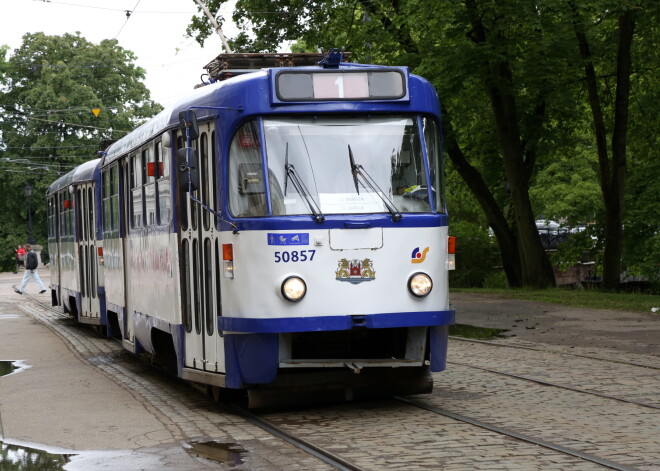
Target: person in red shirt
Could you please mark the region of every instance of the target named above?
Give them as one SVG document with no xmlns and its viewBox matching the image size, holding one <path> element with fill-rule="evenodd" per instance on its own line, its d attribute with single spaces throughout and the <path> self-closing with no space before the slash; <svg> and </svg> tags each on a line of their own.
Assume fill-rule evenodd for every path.
<svg viewBox="0 0 660 471">
<path fill-rule="evenodd" d="M 16 267 L 14 273 L 18 273 L 19 266 L 24 266 L 24 260 L 26 252 L 24 248 L 19 244 L 17 249 L 15 249 L 17 259 L 16 260 Z"/>
</svg>

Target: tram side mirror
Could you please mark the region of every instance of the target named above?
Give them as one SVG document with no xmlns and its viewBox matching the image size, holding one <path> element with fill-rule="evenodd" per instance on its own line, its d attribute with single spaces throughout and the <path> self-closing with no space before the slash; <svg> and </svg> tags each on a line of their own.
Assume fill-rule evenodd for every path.
<svg viewBox="0 0 660 471">
<path fill-rule="evenodd" d="M 186 136 L 186 130 L 189 130 L 189 136 L 191 140 L 197 139 L 199 135 L 199 131 L 197 119 L 196 114 L 194 110 L 186 110 L 179 112 L 179 121 L 180 127 L 184 136 Z"/>
<path fill-rule="evenodd" d="M 189 177 L 192 187 L 192 191 L 196 190 L 200 187 L 200 183 L 198 167 L 198 154 L 196 149 L 192 148 L 182 148 L 177 151 L 176 156 L 178 179 L 178 184 L 179 190 L 188 191 L 189 187 L 188 185 Z"/>
</svg>

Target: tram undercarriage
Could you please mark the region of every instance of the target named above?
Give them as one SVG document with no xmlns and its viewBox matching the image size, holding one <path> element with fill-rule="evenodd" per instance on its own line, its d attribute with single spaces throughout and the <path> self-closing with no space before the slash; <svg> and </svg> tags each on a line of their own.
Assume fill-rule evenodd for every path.
<svg viewBox="0 0 660 471">
<path fill-rule="evenodd" d="M 343 331 L 313 332 L 280 334 L 280 356 L 276 380 L 265 385 L 248 386 L 249 408 L 293 406 L 318 402 L 348 401 L 389 396 L 427 393 L 432 390 L 432 381 L 425 351 L 426 347 L 427 329 L 423 327 L 416 328 L 358 329 Z"/>
<path fill-rule="evenodd" d="M 312 368 L 284 370 L 278 375 L 276 381 L 267 385 L 252 387 L 248 389 L 249 408 L 294 407 L 318 403 L 339 402 L 368 399 L 398 395 L 424 394 L 432 391 L 433 381 L 428 367 L 383 368 L 363 368 L 359 370 L 346 368 L 318 369 Z"/>
</svg>

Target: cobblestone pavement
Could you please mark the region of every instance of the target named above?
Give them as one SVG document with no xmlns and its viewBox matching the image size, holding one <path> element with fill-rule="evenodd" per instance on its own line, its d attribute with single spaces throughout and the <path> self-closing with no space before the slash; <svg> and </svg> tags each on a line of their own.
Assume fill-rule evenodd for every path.
<svg viewBox="0 0 660 471">
<path fill-rule="evenodd" d="M 450 339 L 448 371 L 436 374 L 434 394 L 415 397 L 418 401 L 611 461 L 636 470 L 660 470 L 660 363 L 653 357 L 597 347 L 581 348 L 542 344 L 514 338 L 496 340 L 501 346 Z M 23 319 L 8 318 L 0 323 L 9 326 L 33 318 L 56 333 L 74 354 L 72 359 L 94 374 L 120 387 L 122 407 L 135 408 L 134 416 L 151 418 L 148 426 L 132 431 L 128 424 L 108 425 L 117 434 L 124 434 L 123 462 L 118 458 L 102 463 L 98 457 L 113 457 L 111 449 L 85 463 L 85 452 L 78 464 L 66 469 L 113 469 L 120 461 L 125 469 L 170 469 L 303 470 L 334 469 L 220 407 L 200 392 L 181 381 L 174 381 L 121 349 L 117 343 L 96 336 L 92 330 L 26 301 L 13 308 L 0 307 L 0 312 L 20 313 Z M 603 466 L 392 400 L 385 400 L 267 413 L 263 417 L 280 427 L 367 470 L 599 470 Z M 245 448 L 242 464 L 211 462 L 190 458 L 182 449 L 191 440 L 213 440 Z M 86 438 L 63 418 L 65 430 L 50 445 L 79 450 L 90 449 L 93 434 L 102 439 L 104 430 L 90 429 Z M 648 407 L 536 383 L 474 368 L 485 368 L 575 388 L 644 404 Z M 0 379 L 0 420 L 7 416 L 2 398 L 17 395 L 15 377 Z M 52 403 L 53 425 L 59 422 L 58 397 L 68 391 L 42 391 L 44 400 Z M 96 380 L 85 377 L 83 387 L 90 389 L 90 400 L 109 401 L 102 390 L 95 389 Z M 76 378 L 68 378 L 71 389 L 81 386 Z M 3 296 L 9 303 L 19 303 L 18 294 L 10 300 Z M 631 366 L 620 362 L 640 363 L 649 367 Z M 584 356 L 595 356 L 611 360 L 592 359 Z"/>
<path fill-rule="evenodd" d="M 420 401 L 453 412 L 635 469 L 651 470 L 660 469 L 660 410 L 573 391 L 568 391 L 482 371 L 453 363 L 458 361 L 508 373 L 522 375 L 635 401 L 657 405 L 660 388 L 660 370 L 629 366 L 573 356 L 569 347 L 562 353 L 508 348 L 451 340 L 448 370 L 435 375 L 435 389 L 433 395 L 417 397 Z M 605 469 L 598 465 L 410 407 L 389 402 L 367 405 L 349 405 L 297 413 L 271 414 L 268 418 L 286 429 L 314 438 L 314 444 L 339 451 L 367 469 L 528 470 L 572 470 Z M 633 361 L 638 359 L 630 354 L 623 357 Z M 513 347 L 517 341 L 508 341 Z"/>
<path fill-rule="evenodd" d="M 504 339 L 489 343 L 481 342 L 462 341 L 457 339 L 453 341 L 449 357 L 450 370 L 458 369 L 458 364 L 493 369 L 498 371 L 574 388 L 653 406 L 660 408 L 660 358 L 623 352 L 613 352 L 590 348 L 585 349 L 561 346 L 542 346 L 528 342 L 510 339 Z M 534 350 L 522 352 L 523 362 L 519 346 Z"/>
</svg>

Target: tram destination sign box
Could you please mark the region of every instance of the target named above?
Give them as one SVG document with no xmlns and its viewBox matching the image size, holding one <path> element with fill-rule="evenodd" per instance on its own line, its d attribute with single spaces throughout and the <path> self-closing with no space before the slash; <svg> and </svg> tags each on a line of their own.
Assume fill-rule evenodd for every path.
<svg viewBox="0 0 660 471">
<path fill-rule="evenodd" d="M 378 100 L 400 100 L 407 96 L 406 75 L 403 69 L 367 70 L 361 69 L 349 70 L 291 70 L 275 71 L 275 88 L 277 99 L 282 102 L 321 101 Z"/>
</svg>

